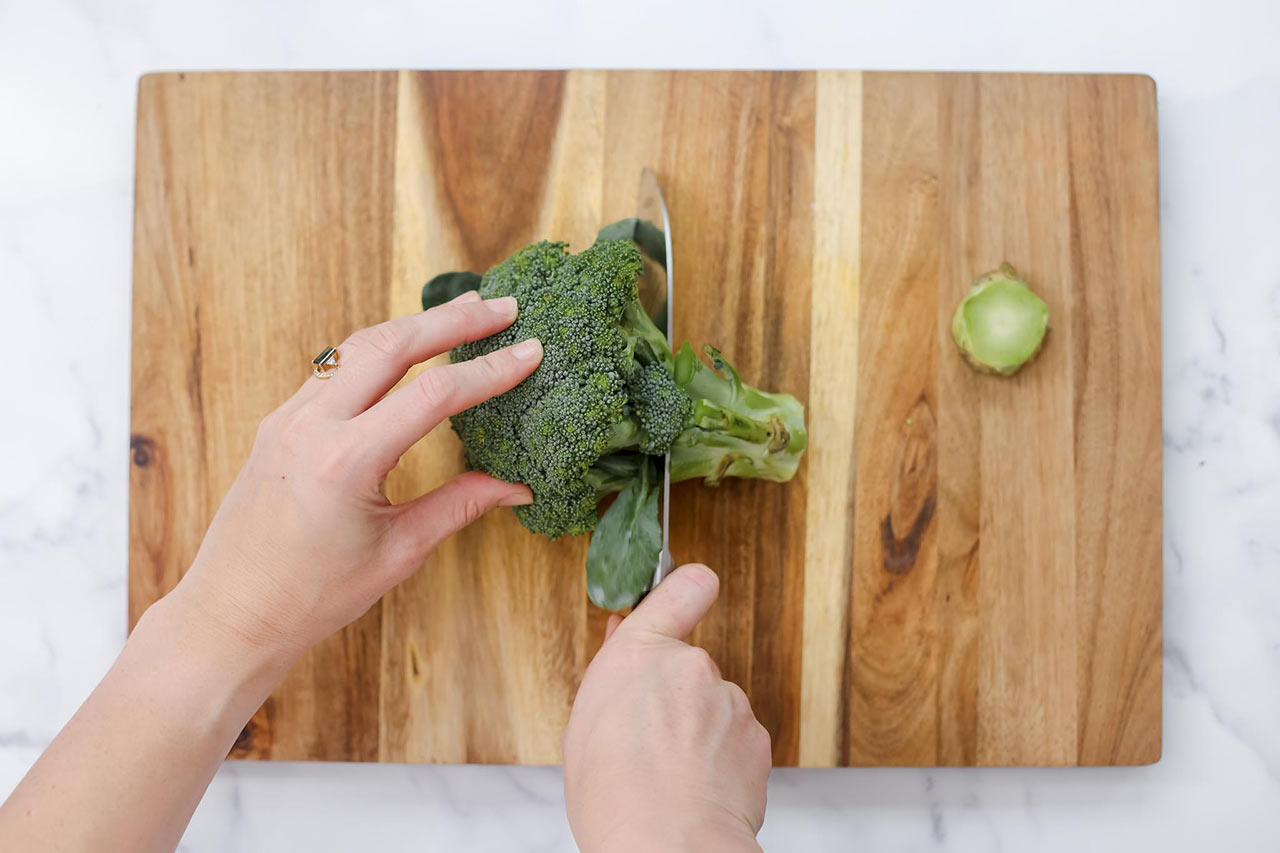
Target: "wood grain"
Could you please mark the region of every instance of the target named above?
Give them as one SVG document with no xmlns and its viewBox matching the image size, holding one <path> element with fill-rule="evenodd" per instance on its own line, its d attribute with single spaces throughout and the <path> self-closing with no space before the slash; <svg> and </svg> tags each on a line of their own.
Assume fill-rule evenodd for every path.
<svg viewBox="0 0 1280 853">
<path fill-rule="evenodd" d="M 318 345 L 343 339 L 350 329 L 386 319 L 395 108 L 393 74 L 318 74 L 150 74 L 140 82 L 136 193 L 133 391 L 130 514 L 130 625 L 154 599 L 174 586 L 193 557 L 207 525 L 247 454 L 259 420 L 293 391 Z M 238 742 L 235 754 L 254 757 L 373 760 L 377 757 L 378 684 L 369 665 L 379 658 L 381 618 L 378 608 L 318 646 L 293 670 Z"/>
<path fill-rule="evenodd" d="M 809 392 L 807 415 L 810 443 L 806 463 L 806 511 L 799 764 L 806 766 L 830 766 L 840 764 L 847 749 L 848 693 L 843 679 L 849 652 L 849 603 L 854 511 L 856 398 L 849 390 L 850 380 L 858 374 L 858 291 L 862 162 L 862 73 L 831 71 L 817 74 L 815 131 L 813 271 L 812 275 Z"/>
<path fill-rule="evenodd" d="M 1160 317 L 1155 95 L 1149 79 L 1134 76 L 964 75 L 833 72 L 572 71 L 148 75 L 139 87 L 130 542 L 130 622 L 181 578 L 263 415 L 291 392 L 314 349 L 361 326 L 416 310 L 420 283 L 441 269 L 484 269 L 525 243 L 545 236 L 585 247 L 601 224 L 631 214 L 641 165 L 656 169 L 670 203 L 675 237 L 676 337 L 717 344 L 752 384 L 791 391 L 807 401 L 811 450 L 793 483 L 682 484 L 674 491 L 673 547 L 679 559 L 706 561 L 722 574 L 722 597 L 694 637 L 746 691 L 773 738 L 775 764 L 1054 765 L 1151 763 L 1160 753 Z M 586 541 L 536 539 L 500 510 L 452 539 L 360 621 L 319 646 L 288 677 L 250 724 L 232 754 L 242 758 L 557 763 L 560 735 L 582 672 L 601 640 L 604 615 L 586 603 L 581 570 Z M 1008 259 L 1050 304 L 1054 327 L 1041 358 L 1011 380 L 974 375 L 953 352 L 949 318 L 974 276 Z M 393 500 L 408 500 L 463 470 L 458 440 L 443 428 L 413 447 L 387 482 Z"/>
<path fill-rule="evenodd" d="M 510 512 L 494 513 L 444 544 L 418 574 L 384 598 L 381 760 L 547 764 L 559 762 L 560 734 L 586 660 L 586 596 L 580 573 L 587 543 L 580 538 L 554 542 L 526 535 Z M 400 74 L 396 177 L 398 188 L 396 258 L 392 305 L 398 315 L 418 310 L 421 282 L 445 269 L 486 269 L 519 247 L 550 233 L 589 244 L 599 226 L 601 182 L 577 180 L 580 172 L 599 176 L 602 123 L 586 119 L 602 106 L 603 77 L 559 73 L 404 73 Z M 391 500 L 407 500 L 464 470 L 461 446 L 451 431 L 441 428 L 408 453 L 387 485 Z M 494 661 L 511 662 L 495 670 Z"/>
</svg>

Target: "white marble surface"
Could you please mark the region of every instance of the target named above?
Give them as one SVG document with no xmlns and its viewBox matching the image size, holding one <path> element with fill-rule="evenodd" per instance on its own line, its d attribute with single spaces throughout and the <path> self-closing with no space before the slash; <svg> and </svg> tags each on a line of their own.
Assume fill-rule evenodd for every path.
<svg viewBox="0 0 1280 853">
<path fill-rule="evenodd" d="M 1151 768 L 1065 771 L 776 771 L 762 841 L 769 850 L 1280 850 L 1280 152 L 1280 5 L 1271 0 L 1152 4 L 1097 0 L 994 2 L 809 3 L 732 0 L 717 2 L 366 2 L 347 9 L 325 2 L 187 4 L 146 0 L 0 0 L 0 344 L 5 362 L 0 440 L 0 797 L 8 792 L 109 665 L 124 640 L 132 171 L 135 90 L 138 74 L 156 69 L 552 66 L 806 67 L 1140 71 L 1159 82 L 1163 229 L 1165 480 L 1165 742 L 1163 762 Z M 185 850 L 572 850 L 556 769 L 234 764 L 221 770 L 182 843 Z"/>
</svg>

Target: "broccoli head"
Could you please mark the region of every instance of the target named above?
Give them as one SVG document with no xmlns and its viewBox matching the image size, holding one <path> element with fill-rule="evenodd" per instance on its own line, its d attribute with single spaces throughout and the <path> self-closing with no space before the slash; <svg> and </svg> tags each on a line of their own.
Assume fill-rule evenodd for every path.
<svg viewBox="0 0 1280 853">
<path fill-rule="evenodd" d="M 543 342 L 544 354 L 540 367 L 516 388 L 454 417 L 451 423 L 465 446 L 468 465 L 506 481 L 526 483 L 536 497 L 532 504 L 517 508 L 517 515 L 528 529 L 553 537 L 586 533 L 595 527 L 599 495 L 586 478 L 587 471 L 610 447 L 628 404 L 628 381 L 633 368 L 631 346 L 622 321 L 624 310 L 637 296 L 636 280 L 642 264 L 638 250 L 629 242 L 601 243 L 572 256 L 563 243 L 541 242 L 522 249 L 484 275 L 478 290 L 483 297 L 514 296 L 520 307 L 518 319 L 509 328 L 489 338 L 459 346 L 451 353 L 454 361 L 466 360 L 534 336 Z"/>
<path fill-rule="evenodd" d="M 499 334 L 454 348 L 451 359 L 462 362 L 529 338 L 539 338 L 545 351 L 541 365 L 517 387 L 453 417 L 452 425 L 464 445 L 468 465 L 504 480 L 527 484 L 535 497 L 531 505 L 514 508 L 519 520 L 531 530 L 553 538 L 595 530 L 601 498 L 622 491 L 622 504 L 645 524 L 656 524 L 656 503 L 648 499 L 660 479 L 653 473 L 651 457 L 670 453 L 672 480 L 700 477 L 713 485 L 728 476 L 786 481 L 794 475 L 807 442 L 802 405 L 791 395 L 764 392 L 744 384 L 718 351 L 707 346 L 708 367 L 687 343 L 676 353 L 642 307 L 636 283 L 644 265 L 638 247 L 628 239 L 602 239 L 579 254 L 570 254 L 565 243 L 541 242 L 525 247 L 480 277 L 456 272 L 439 276 L 424 287 L 424 307 L 451 296 L 458 287 L 476 287 L 483 298 L 514 296 L 520 308 L 516 322 Z M 625 606 L 630 593 L 610 595 L 607 607 Z M 652 542 L 652 536 L 630 538 L 625 540 Z"/>
</svg>

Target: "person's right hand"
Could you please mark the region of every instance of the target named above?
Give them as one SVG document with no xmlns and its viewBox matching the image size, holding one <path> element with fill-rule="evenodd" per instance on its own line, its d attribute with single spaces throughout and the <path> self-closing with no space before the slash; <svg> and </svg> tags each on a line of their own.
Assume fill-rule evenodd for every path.
<svg viewBox="0 0 1280 853">
<path fill-rule="evenodd" d="M 576 697 L 564 739 L 565 802 L 573 835 L 584 853 L 621 853 L 625 851 L 759 851 L 755 836 L 763 822 L 771 754 L 769 734 L 754 716 L 745 693 L 734 683 L 726 681 L 707 652 L 682 642 L 716 601 L 718 577 L 704 565 L 690 564 L 669 575 L 624 621 L 611 616 L 604 643 L 588 668 Z"/>
</svg>

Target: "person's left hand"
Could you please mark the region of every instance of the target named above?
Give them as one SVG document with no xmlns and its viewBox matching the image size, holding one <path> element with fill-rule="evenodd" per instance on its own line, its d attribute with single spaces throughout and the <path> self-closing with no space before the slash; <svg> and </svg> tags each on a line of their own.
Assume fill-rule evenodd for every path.
<svg viewBox="0 0 1280 853">
<path fill-rule="evenodd" d="M 539 365 L 542 354 L 541 343 L 532 339 L 468 362 L 428 368 L 403 387 L 388 393 L 412 366 L 465 341 L 486 337 L 508 326 L 516 318 L 517 306 L 511 297 L 483 301 L 472 291 L 445 305 L 355 332 L 339 349 L 341 364 L 330 379 L 309 378 L 297 393 L 262 422 L 250 456 L 217 513 L 190 570 L 173 593 L 191 611 L 244 642 L 291 658 L 364 613 L 383 593 L 409 576 L 440 541 L 496 506 L 530 503 L 529 489 L 475 472 L 466 473 L 409 503 L 391 505 L 381 485 L 403 453 L 446 418 L 515 386 Z"/>
</svg>

